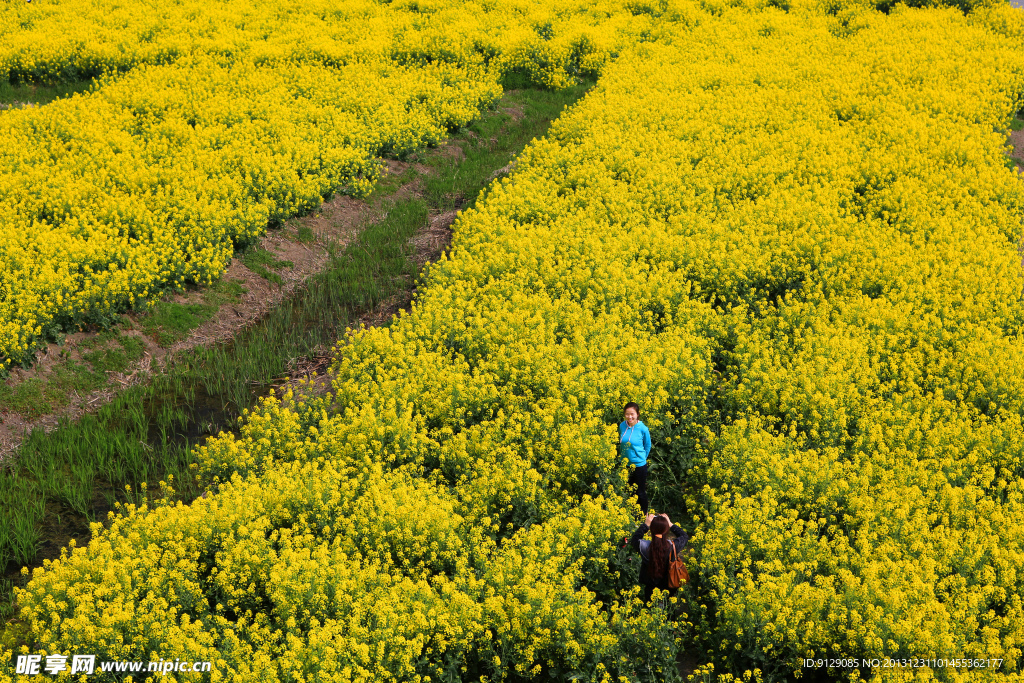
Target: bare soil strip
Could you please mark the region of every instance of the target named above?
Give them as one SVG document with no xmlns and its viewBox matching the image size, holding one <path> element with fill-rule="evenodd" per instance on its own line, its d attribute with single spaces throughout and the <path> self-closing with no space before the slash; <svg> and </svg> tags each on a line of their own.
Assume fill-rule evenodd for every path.
<svg viewBox="0 0 1024 683">
<path fill-rule="evenodd" d="M 1009 143 L 1012 147 L 1014 151 L 1010 156 L 1018 165 L 1018 173 L 1024 175 L 1024 130 L 1011 131 L 1009 135 Z"/>
</svg>

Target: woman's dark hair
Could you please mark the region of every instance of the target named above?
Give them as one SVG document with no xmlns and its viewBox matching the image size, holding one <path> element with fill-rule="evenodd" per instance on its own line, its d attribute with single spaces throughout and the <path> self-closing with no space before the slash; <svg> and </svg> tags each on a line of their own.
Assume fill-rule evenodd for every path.
<svg viewBox="0 0 1024 683">
<path fill-rule="evenodd" d="M 639 417 L 639 405 L 634 402 L 629 402 L 624 406 L 623 411 L 624 412 L 632 407 L 636 412 Z"/>
<path fill-rule="evenodd" d="M 652 521 L 650 527 L 650 532 L 652 535 L 650 576 L 653 578 L 660 578 L 666 575 L 668 562 L 671 548 L 671 541 L 663 538 L 657 538 L 656 535 L 663 534 L 669 530 L 670 526 L 665 517 L 658 515 Z"/>
</svg>

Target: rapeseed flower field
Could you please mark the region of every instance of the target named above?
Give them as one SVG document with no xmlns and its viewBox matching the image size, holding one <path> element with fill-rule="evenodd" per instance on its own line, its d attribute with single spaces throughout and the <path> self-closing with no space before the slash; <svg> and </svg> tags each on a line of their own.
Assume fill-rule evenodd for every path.
<svg viewBox="0 0 1024 683">
<path fill-rule="evenodd" d="M 523 4 L 394 6 L 374 1 L 333 4 L 296 3 L 272 7 L 243 2 L 111 6 L 103 2 L 87 5 L 47 2 L 6 4 L 0 12 L 0 78 L 17 82 L 96 78 L 92 92 L 43 107 L 5 111 L 0 122 L 0 251 L 0 371 L 27 360 L 40 344 L 85 322 L 101 321 L 151 299 L 158 290 L 211 281 L 222 273 L 234 249 L 251 241 L 272 222 L 318 207 L 323 198 L 337 192 L 365 196 L 380 175 L 380 154 L 398 155 L 440 141 L 448 131 L 468 123 L 501 94 L 500 76 L 516 72 L 543 86 L 559 87 L 597 74 L 605 61 L 653 24 L 647 15 L 636 16 L 613 3 L 559 8 Z"/>
<path fill-rule="evenodd" d="M 142 299 L 162 283 L 217 277 L 233 245 L 334 190 L 363 193 L 376 179 L 376 155 L 434 142 L 498 97 L 504 76 L 517 71 L 550 88 L 591 72 L 598 84 L 456 221 L 452 250 L 424 271 L 415 303 L 387 327 L 353 330 L 335 349 L 333 392 L 321 398 L 268 398 L 244 418 L 238 438 L 225 433 L 202 448 L 199 468 L 217 481 L 216 492 L 193 503 L 130 507 L 89 543 L 34 571 L 19 599 L 23 629 L 0 660 L 22 653 L 91 652 L 106 660 L 211 660 L 212 672 L 168 674 L 179 681 L 678 681 L 677 653 L 691 652 L 700 681 L 1019 681 L 1024 679 L 1024 317 L 1021 254 L 1024 184 L 1004 160 L 1006 126 L 1024 104 L 1024 13 L 1004 5 L 906 7 L 844 3 L 663 0 L 604 4 L 415 2 L 261 7 L 183 4 L 85 13 L 84 29 L 68 25 L 63 4 L 4 10 L 4 68 L 17 78 L 102 73 L 95 92 L 29 112 L 4 113 L 3 191 L 5 274 L 2 305 L 10 359 L 24 353 L 45 323 Z M 698 528 L 679 621 L 640 606 L 617 542 L 639 521 L 612 440 L 623 403 L 639 398 L 656 447 L 664 499 L 688 508 Z M 861 662 L 809 670 L 806 660 Z M 883 669 L 863 661 L 926 662 Z M 311 15 L 324 25 L 316 36 L 302 26 Z"/>
</svg>

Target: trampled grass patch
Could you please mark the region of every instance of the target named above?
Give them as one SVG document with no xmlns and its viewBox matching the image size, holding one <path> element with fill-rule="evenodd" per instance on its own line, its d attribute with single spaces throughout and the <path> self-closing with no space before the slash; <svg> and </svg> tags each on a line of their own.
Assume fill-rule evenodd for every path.
<svg viewBox="0 0 1024 683">
<path fill-rule="evenodd" d="M 169 346 L 186 337 L 190 332 L 210 319 L 221 305 L 236 302 L 245 291 L 244 287 L 238 282 L 222 279 L 214 283 L 203 292 L 203 303 L 180 303 L 163 300 L 155 302 L 148 314 L 141 318 L 141 324 L 144 332 L 162 346 Z M 266 256 L 258 254 L 253 257 L 253 269 L 264 268 L 263 264 L 265 259 L 272 264 L 276 262 Z M 265 250 L 253 250 L 259 252 Z"/>
<path fill-rule="evenodd" d="M 301 225 L 298 229 L 296 237 L 301 243 L 310 244 L 315 242 L 316 238 L 315 234 L 310 226 L 306 225 Z"/>
<path fill-rule="evenodd" d="M 122 336 L 118 338 L 119 346 L 112 348 L 107 348 L 82 354 L 82 358 L 92 366 L 93 370 L 100 372 L 124 372 L 132 362 L 142 358 L 144 351 L 144 344 L 140 339 L 130 336 Z"/>
<path fill-rule="evenodd" d="M 162 346 L 169 346 L 187 336 L 189 332 L 211 318 L 216 309 L 212 306 L 207 304 L 183 304 L 167 301 L 157 301 L 152 307 L 151 311 L 142 319 L 142 329 Z"/>
<path fill-rule="evenodd" d="M 242 260 L 245 266 L 265 279 L 280 286 L 283 282 L 281 276 L 276 272 L 284 268 L 288 268 L 294 265 L 291 261 L 279 259 L 266 249 L 252 247 L 245 250 Z"/>
<path fill-rule="evenodd" d="M 45 84 L 31 83 L 25 83 L 13 84 L 0 78 L 0 106 L 7 105 L 13 105 L 18 106 L 27 104 L 38 105 L 46 104 L 60 98 L 69 97 L 77 93 L 86 93 L 92 86 L 92 81 L 78 81 L 70 83 Z"/>
</svg>

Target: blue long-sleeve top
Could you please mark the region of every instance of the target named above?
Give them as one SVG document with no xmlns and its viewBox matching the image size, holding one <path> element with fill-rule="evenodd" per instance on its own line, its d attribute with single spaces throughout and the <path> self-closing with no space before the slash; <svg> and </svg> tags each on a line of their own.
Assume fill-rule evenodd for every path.
<svg viewBox="0 0 1024 683">
<path fill-rule="evenodd" d="M 642 421 L 638 421 L 633 427 L 628 427 L 624 420 L 619 424 L 620 452 L 633 465 L 639 467 L 646 465 L 651 448 L 651 441 L 649 429 L 644 425 Z"/>
</svg>

